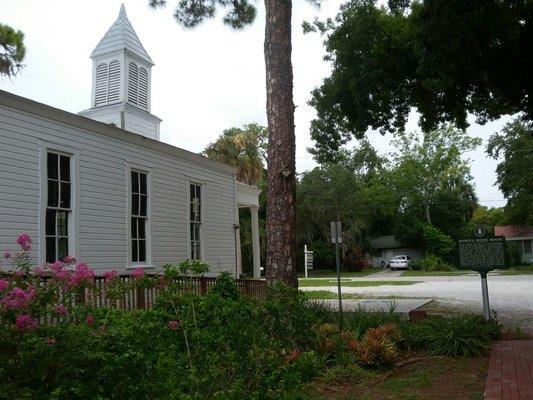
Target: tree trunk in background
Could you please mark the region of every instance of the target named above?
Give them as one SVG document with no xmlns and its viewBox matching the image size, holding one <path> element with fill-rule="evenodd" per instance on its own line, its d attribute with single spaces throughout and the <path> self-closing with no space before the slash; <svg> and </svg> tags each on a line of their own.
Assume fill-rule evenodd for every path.
<svg viewBox="0 0 533 400">
<path fill-rule="evenodd" d="M 433 225 L 432 224 L 430 213 L 429 202 L 424 202 L 424 206 L 425 210 L 426 220 L 429 225 Z"/>
<path fill-rule="evenodd" d="M 269 134 L 268 157 L 268 175 L 266 232 L 267 242 L 266 275 L 267 283 L 282 282 L 293 287 L 297 287 L 295 226 L 296 228 L 296 207 L 295 146 L 293 88 L 293 76 L 291 58 L 291 30 L 292 2 L 288 0 L 265 0 L 266 19 L 265 36 L 266 89 L 267 93 L 267 113 Z M 281 175 L 284 170 L 290 171 L 288 178 Z"/>
</svg>

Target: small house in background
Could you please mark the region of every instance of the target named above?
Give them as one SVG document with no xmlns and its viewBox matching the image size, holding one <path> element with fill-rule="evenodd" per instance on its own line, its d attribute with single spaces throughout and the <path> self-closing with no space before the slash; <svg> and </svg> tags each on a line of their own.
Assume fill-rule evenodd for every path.
<svg viewBox="0 0 533 400">
<path fill-rule="evenodd" d="M 383 267 L 387 266 L 392 258 L 398 255 L 407 255 L 413 259 L 417 259 L 421 257 L 422 253 L 421 249 L 403 246 L 399 241 L 397 241 L 394 235 L 384 235 L 371 240 L 367 251 L 365 255 L 366 258 L 372 267 Z"/>
<path fill-rule="evenodd" d="M 495 236 L 504 236 L 507 242 L 518 242 L 522 253 L 521 256 L 522 262 L 529 263 L 533 263 L 533 226 L 521 226 L 508 225 L 504 226 L 494 226 L 494 232 Z"/>
</svg>

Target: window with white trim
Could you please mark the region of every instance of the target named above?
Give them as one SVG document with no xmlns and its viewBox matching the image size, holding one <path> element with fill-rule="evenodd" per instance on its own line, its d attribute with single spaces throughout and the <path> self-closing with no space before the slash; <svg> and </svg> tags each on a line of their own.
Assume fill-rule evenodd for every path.
<svg viewBox="0 0 533 400">
<path fill-rule="evenodd" d="M 202 255 L 201 253 L 202 225 L 202 186 L 198 184 L 192 183 L 190 185 L 190 259 L 201 259 Z"/>
<path fill-rule="evenodd" d="M 131 252 L 131 263 L 147 263 L 147 234 L 149 223 L 148 173 L 136 170 L 131 170 L 130 179 L 131 179 L 130 192 L 130 230 Z"/>
<path fill-rule="evenodd" d="M 71 156 L 64 154 L 49 151 L 47 154 L 46 175 L 47 183 L 47 191 L 45 225 L 46 253 L 45 260 L 50 263 L 64 259 L 69 253 L 71 236 L 70 227 L 70 220 L 72 212 L 71 202 L 72 196 L 71 169 Z"/>
</svg>

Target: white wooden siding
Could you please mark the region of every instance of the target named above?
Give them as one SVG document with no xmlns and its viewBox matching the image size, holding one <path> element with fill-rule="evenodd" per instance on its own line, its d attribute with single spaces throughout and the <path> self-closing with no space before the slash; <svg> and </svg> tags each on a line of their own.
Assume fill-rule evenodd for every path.
<svg viewBox="0 0 533 400">
<path fill-rule="evenodd" d="M 189 179 L 205 182 L 205 220 L 204 229 L 206 261 L 212 266 L 211 272 L 235 271 L 235 243 L 234 239 L 235 209 L 234 172 L 186 157 L 179 157 L 168 151 L 161 151 L 155 146 L 143 146 L 136 140 L 128 140 L 129 133 L 122 138 L 78 127 L 0 104 L 0 250 L 17 251 L 16 238 L 21 232 L 27 232 L 33 239 L 32 259 L 37 263 L 39 244 L 38 224 L 40 204 L 39 153 L 39 140 L 74 148 L 79 151 L 80 206 L 79 213 L 79 260 L 85 262 L 100 273 L 112 269 L 125 270 L 129 243 L 126 233 L 127 216 L 126 163 L 145 165 L 152 169 L 152 261 L 158 266 L 164 263 L 177 263 L 189 257 L 188 250 L 188 223 L 186 187 Z"/>
</svg>

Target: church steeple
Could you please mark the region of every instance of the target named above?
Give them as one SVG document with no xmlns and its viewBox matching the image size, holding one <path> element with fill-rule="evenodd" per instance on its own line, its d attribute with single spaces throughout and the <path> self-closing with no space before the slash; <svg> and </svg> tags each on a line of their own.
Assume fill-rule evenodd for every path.
<svg viewBox="0 0 533 400">
<path fill-rule="evenodd" d="M 122 3 L 117 20 L 111 26 L 92 52 L 90 57 L 93 61 L 93 78 L 91 108 L 80 113 L 80 114 L 99 121 L 112 124 L 127 130 L 158 140 L 160 119 L 150 113 L 151 103 L 151 69 L 154 63 L 140 41 L 127 16 L 125 8 Z"/>
</svg>

